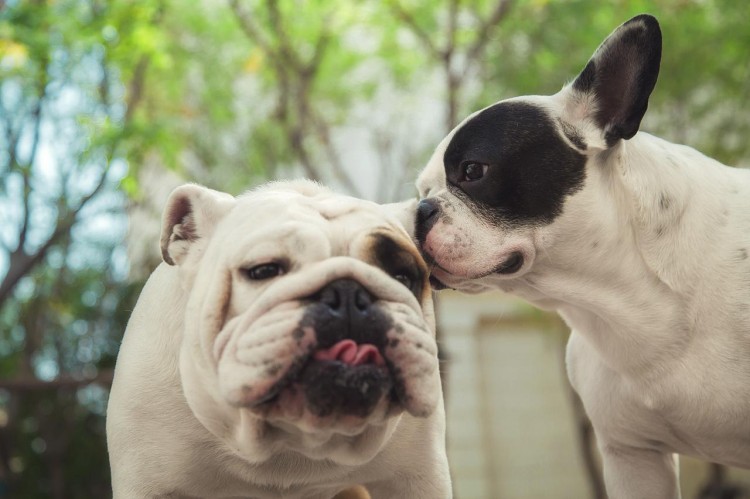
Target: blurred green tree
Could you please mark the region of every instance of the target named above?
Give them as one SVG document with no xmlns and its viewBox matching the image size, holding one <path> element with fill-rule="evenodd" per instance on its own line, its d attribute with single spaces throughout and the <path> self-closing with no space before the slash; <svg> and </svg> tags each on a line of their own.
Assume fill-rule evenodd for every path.
<svg viewBox="0 0 750 499">
<path fill-rule="evenodd" d="M 103 420 L 107 393 L 119 339 L 139 286 L 127 281 L 127 263 L 121 246 L 125 222 L 123 212 L 126 200 L 117 186 L 126 165 L 124 160 L 135 130 L 131 116 L 140 103 L 146 68 L 158 51 L 156 22 L 161 12 L 159 2 L 128 2 L 36 1 L 7 3 L 0 14 L 0 286 L 0 486 L 14 497 L 104 497 L 110 493 Z"/>
</svg>

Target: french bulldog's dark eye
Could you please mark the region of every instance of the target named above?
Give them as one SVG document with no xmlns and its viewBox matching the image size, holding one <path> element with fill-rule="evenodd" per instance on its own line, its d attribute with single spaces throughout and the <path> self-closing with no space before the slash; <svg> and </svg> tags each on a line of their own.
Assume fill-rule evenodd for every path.
<svg viewBox="0 0 750 499">
<path fill-rule="evenodd" d="M 270 262 L 271 263 L 266 263 L 247 268 L 242 268 L 241 272 L 247 279 L 254 280 L 266 280 L 284 274 L 284 268 L 280 263 Z"/>
<path fill-rule="evenodd" d="M 460 168 L 461 172 L 459 181 L 471 182 L 476 181 L 482 178 L 486 173 L 488 169 L 488 165 L 476 162 L 468 161 L 461 164 Z"/>
<path fill-rule="evenodd" d="M 394 280 L 395 279 L 406 287 L 410 289 L 411 289 L 413 282 L 412 278 L 405 274 L 398 274 L 394 276 Z"/>
</svg>

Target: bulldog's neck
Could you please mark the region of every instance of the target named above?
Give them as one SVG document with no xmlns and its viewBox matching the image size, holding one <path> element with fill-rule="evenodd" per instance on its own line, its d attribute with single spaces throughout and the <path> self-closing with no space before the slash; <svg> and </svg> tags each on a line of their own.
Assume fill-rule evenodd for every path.
<svg viewBox="0 0 750 499">
<path fill-rule="evenodd" d="M 547 230 L 541 230 L 536 262 L 532 271 L 515 281 L 500 282 L 500 287 L 523 297 L 543 308 L 556 309 L 572 329 L 584 336 L 611 368 L 623 373 L 636 372 L 641 376 L 650 371 L 657 375 L 664 358 L 678 358 L 700 328 L 696 320 L 706 307 L 712 307 L 712 318 L 721 314 L 721 305 L 704 291 L 718 276 L 731 271 L 726 245 L 732 238 L 732 204 L 737 197 L 735 172 L 689 148 L 672 144 L 640 132 L 636 137 L 601 155 L 589 174 L 583 191 L 572 196 L 564 214 Z"/>
<path fill-rule="evenodd" d="M 344 465 L 361 465 L 371 460 L 378 453 L 391 437 L 401 416 L 397 416 L 377 425 L 369 424 L 350 434 L 333 431 L 320 430 L 308 431 L 301 429 L 295 424 L 278 421 L 271 424 L 265 423 L 262 438 L 264 447 L 278 448 L 279 452 L 292 451 L 314 460 L 326 460 Z"/>
</svg>

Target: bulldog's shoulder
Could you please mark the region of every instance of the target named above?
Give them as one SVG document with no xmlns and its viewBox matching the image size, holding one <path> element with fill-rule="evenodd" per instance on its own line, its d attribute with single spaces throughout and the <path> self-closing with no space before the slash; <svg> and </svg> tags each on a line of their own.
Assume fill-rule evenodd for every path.
<svg viewBox="0 0 750 499">
<path fill-rule="evenodd" d="M 180 277 L 175 268 L 161 263 L 150 276 L 141 292 L 123 337 L 121 352 L 127 353 L 130 348 L 141 348 L 147 353 L 163 354 L 163 349 L 176 350 L 180 337 L 173 332 L 183 328 L 185 308 L 189 294 L 180 284 Z M 162 336 L 172 341 L 170 345 L 164 345 L 155 340 Z M 158 343 L 161 348 L 153 348 Z"/>
</svg>

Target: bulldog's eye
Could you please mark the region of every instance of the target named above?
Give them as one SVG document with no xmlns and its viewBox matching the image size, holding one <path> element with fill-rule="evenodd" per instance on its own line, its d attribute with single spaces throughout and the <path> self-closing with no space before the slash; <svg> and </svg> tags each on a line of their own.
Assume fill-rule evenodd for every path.
<svg viewBox="0 0 750 499">
<path fill-rule="evenodd" d="M 395 281 L 396 280 L 408 288 L 411 289 L 413 282 L 412 278 L 405 274 L 398 274 L 394 276 Z"/>
<path fill-rule="evenodd" d="M 485 175 L 488 169 L 488 165 L 486 164 L 470 161 L 466 161 L 460 165 L 460 175 L 459 182 L 471 182 L 479 180 Z"/>
<path fill-rule="evenodd" d="M 280 263 L 270 262 L 271 263 L 266 263 L 247 268 L 242 268 L 241 272 L 247 279 L 254 280 L 266 280 L 284 274 L 284 268 Z"/>
</svg>

